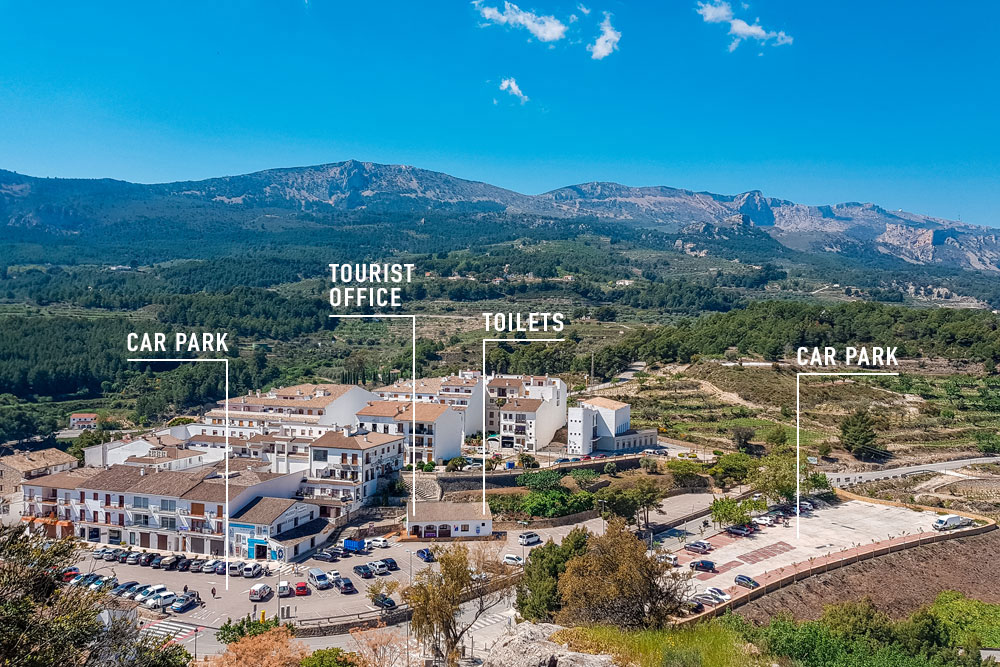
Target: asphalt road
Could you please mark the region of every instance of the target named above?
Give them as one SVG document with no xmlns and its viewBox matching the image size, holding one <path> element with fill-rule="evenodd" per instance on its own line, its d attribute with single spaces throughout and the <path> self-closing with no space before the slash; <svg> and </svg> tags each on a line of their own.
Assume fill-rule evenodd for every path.
<svg viewBox="0 0 1000 667">
<path fill-rule="evenodd" d="M 826 473 L 833 486 L 841 486 L 878 480 L 906 476 L 923 472 L 941 472 L 961 468 L 971 464 L 984 463 L 1000 463 L 1000 457 L 977 457 L 911 466 L 881 469 L 877 471 L 864 472 Z"/>
</svg>

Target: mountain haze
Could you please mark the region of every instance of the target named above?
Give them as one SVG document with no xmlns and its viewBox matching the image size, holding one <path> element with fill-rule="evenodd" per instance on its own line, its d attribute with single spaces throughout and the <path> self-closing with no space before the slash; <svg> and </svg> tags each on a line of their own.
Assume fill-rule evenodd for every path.
<svg viewBox="0 0 1000 667">
<path fill-rule="evenodd" d="M 145 185 L 107 179 L 73 179 L 37 178 L 0 170 L 0 222 L 8 227 L 61 235 L 88 234 L 113 225 L 184 225 L 195 219 L 243 228 L 263 224 L 287 230 L 308 226 L 313 216 L 335 216 L 339 213 L 403 216 L 437 212 L 474 215 L 485 213 L 514 214 L 555 219 L 594 220 L 661 229 L 668 232 L 696 232 L 702 229 L 739 226 L 757 227 L 787 247 L 806 252 L 852 255 L 873 251 L 917 264 L 940 264 L 978 270 L 1000 271 L 1000 242 L 996 230 L 900 211 L 891 212 L 874 204 L 854 202 L 814 207 L 766 196 L 757 190 L 729 196 L 660 186 L 636 187 L 607 182 L 592 182 L 564 187 L 538 195 L 526 195 L 488 184 L 404 165 L 387 165 L 351 160 L 323 165 L 276 169 L 204 180 Z"/>
</svg>

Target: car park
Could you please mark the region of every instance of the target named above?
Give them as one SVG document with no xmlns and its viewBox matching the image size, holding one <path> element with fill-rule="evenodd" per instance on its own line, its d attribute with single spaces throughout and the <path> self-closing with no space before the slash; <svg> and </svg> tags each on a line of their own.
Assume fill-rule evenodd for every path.
<svg viewBox="0 0 1000 667">
<path fill-rule="evenodd" d="M 156 556 L 156 554 L 151 552 L 142 554 L 138 561 L 138 565 L 145 567 L 149 566 L 150 564 Z"/>
<path fill-rule="evenodd" d="M 309 594 L 309 590 L 307 582 L 299 582 L 295 584 L 295 596 L 305 596 Z"/>
<path fill-rule="evenodd" d="M 715 562 L 708 560 L 695 560 L 688 564 L 690 568 L 695 571 L 712 572 L 716 572 Z"/>
<path fill-rule="evenodd" d="M 126 581 L 128 582 L 121 583 L 117 585 L 110 591 L 112 595 L 120 597 L 123 593 L 139 583 L 135 581 Z"/>
<path fill-rule="evenodd" d="M 530 531 L 529 531 L 518 534 L 518 544 L 522 546 L 526 546 L 541 542 L 541 540 L 537 533 Z"/>
<path fill-rule="evenodd" d="M 503 562 L 505 565 L 516 566 L 524 566 L 524 561 L 522 557 L 514 554 L 505 554 L 503 558 Z"/>
<path fill-rule="evenodd" d="M 389 568 L 383 561 L 379 560 L 380 561 L 373 561 L 366 564 L 372 572 L 376 575 L 389 575 Z"/>
<path fill-rule="evenodd" d="M 331 587 L 332 583 L 330 579 L 324 571 L 319 568 L 310 568 L 307 573 L 307 581 L 320 591 Z"/>
<path fill-rule="evenodd" d="M 716 587 L 708 587 L 705 592 L 714 596 L 724 602 L 731 600 L 731 595 L 727 593 L 720 588 Z"/>
<path fill-rule="evenodd" d="M 243 577 L 248 578 L 254 578 L 261 575 L 263 571 L 262 566 L 258 563 L 249 563 L 245 565 L 243 572 Z"/>
<path fill-rule="evenodd" d="M 156 584 L 148 587 L 141 592 L 136 594 L 133 599 L 142 604 L 162 592 L 167 590 L 166 586 L 162 584 Z"/>
<path fill-rule="evenodd" d="M 192 559 L 188 558 L 183 558 L 178 561 L 176 567 L 177 571 L 189 571 L 192 563 Z"/>
<path fill-rule="evenodd" d="M 249 591 L 249 600 L 253 602 L 262 601 L 266 600 L 271 595 L 272 591 L 269 585 L 265 583 L 258 583 L 251 587 Z"/>
<path fill-rule="evenodd" d="M 421 560 L 425 562 L 434 562 L 434 558 L 433 553 L 430 549 L 424 548 L 416 551 L 416 556 Z"/>
<path fill-rule="evenodd" d="M 373 603 L 376 607 L 387 610 L 393 609 L 396 607 L 396 603 L 388 596 L 383 593 L 378 595 L 374 598 Z"/>
<path fill-rule="evenodd" d="M 143 602 L 143 606 L 152 609 L 162 609 L 168 607 L 173 604 L 177 597 L 173 591 L 165 590 L 149 597 Z"/>
<path fill-rule="evenodd" d="M 314 553 L 312 557 L 313 559 L 326 562 L 331 562 L 337 559 L 330 551 L 325 549 L 321 549 Z"/>
<path fill-rule="evenodd" d="M 354 566 L 353 571 L 355 574 L 364 579 L 372 578 L 374 575 L 371 569 L 366 565 L 360 565 Z"/>
<path fill-rule="evenodd" d="M 376 537 L 368 540 L 367 545 L 370 548 L 374 547 L 383 548 L 388 548 L 390 545 L 389 541 L 384 537 Z"/>
<path fill-rule="evenodd" d="M 148 584 L 138 584 L 131 587 L 121 594 L 122 599 L 134 599 L 137 597 L 151 586 Z"/>
<path fill-rule="evenodd" d="M 751 535 L 753 531 L 744 526 L 738 525 L 736 526 L 730 526 L 726 528 L 726 532 L 733 535 L 745 537 Z"/>
<path fill-rule="evenodd" d="M 758 588 L 760 585 L 757 581 L 746 575 L 739 574 L 735 576 L 734 582 L 736 585 L 747 588 L 752 589 Z"/>
<path fill-rule="evenodd" d="M 199 594 L 195 591 L 189 591 L 179 596 L 178 596 L 170 606 L 170 610 L 176 613 L 183 613 L 196 606 L 201 602 Z"/>
<path fill-rule="evenodd" d="M 279 597 L 289 597 L 293 595 L 293 590 L 288 581 L 280 581 L 278 585 L 277 593 Z"/>
<path fill-rule="evenodd" d="M 350 579 L 346 577 L 342 577 L 334 581 L 335 587 L 343 594 L 347 594 L 356 593 L 357 591 Z"/>
<path fill-rule="evenodd" d="M 126 564 L 134 565 L 138 564 L 142 554 L 138 552 L 132 552 L 127 555 L 126 560 Z"/>
<path fill-rule="evenodd" d="M 387 568 L 391 571 L 395 571 L 399 570 L 399 566 L 393 558 L 387 558 L 382 558 L 382 562 L 386 564 Z"/>
</svg>

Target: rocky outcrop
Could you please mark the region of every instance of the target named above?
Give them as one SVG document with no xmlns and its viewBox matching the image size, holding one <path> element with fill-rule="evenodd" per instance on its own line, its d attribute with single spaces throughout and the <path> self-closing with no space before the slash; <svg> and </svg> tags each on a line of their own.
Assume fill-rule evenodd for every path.
<svg viewBox="0 0 1000 667">
<path fill-rule="evenodd" d="M 520 623 L 512 634 L 497 641 L 484 663 L 484 667 L 611 667 L 615 664 L 611 656 L 586 654 L 573 651 L 548 639 L 553 634 L 562 627 L 551 624 Z"/>
</svg>

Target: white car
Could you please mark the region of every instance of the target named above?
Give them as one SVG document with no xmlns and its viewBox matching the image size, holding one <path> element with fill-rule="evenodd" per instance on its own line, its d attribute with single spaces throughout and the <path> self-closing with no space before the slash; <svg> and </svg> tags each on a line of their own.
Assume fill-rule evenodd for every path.
<svg viewBox="0 0 1000 667">
<path fill-rule="evenodd" d="M 177 598 L 176 594 L 171 591 L 165 590 L 147 599 L 143 604 L 146 607 L 152 609 L 161 609 L 170 606 Z"/>
<path fill-rule="evenodd" d="M 369 548 L 373 547 L 388 548 L 389 546 L 389 542 L 386 538 L 382 537 L 376 537 L 368 540 L 366 546 Z"/>
<path fill-rule="evenodd" d="M 731 595 L 727 593 L 720 588 L 716 587 L 708 587 L 705 592 L 719 599 L 724 602 L 731 600 Z"/>
<path fill-rule="evenodd" d="M 367 565 L 375 575 L 381 575 L 389 573 L 388 565 L 382 561 L 374 561 L 367 563 Z"/>
<path fill-rule="evenodd" d="M 664 563 L 668 563 L 672 567 L 679 567 L 679 561 L 678 557 L 674 554 L 670 553 L 661 553 L 656 556 L 657 562 Z"/>
<path fill-rule="evenodd" d="M 340 574 L 339 570 L 331 570 L 326 572 L 327 576 L 331 582 L 341 578 L 341 574 Z"/>
<path fill-rule="evenodd" d="M 166 586 L 162 584 L 151 586 L 135 597 L 135 601 L 141 604 L 145 604 L 146 601 L 167 590 Z"/>
<path fill-rule="evenodd" d="M 503 562 L 505 565 L 518 566 L 524 566 L 524 561 L 522 557 L 514 554 L 506 554 L 503 558 Z"/>
<path fill-rule="evenodd" d="M 203 564 L 200 572 L 207 573 L 214 573 L 216 568 L 222 561 L 215 559 L 211 559 Z"/>
<path fill-rule="evenodd" d="M 264 583 L 257 583 L 249 591 L 249 601 L 263 601 L 270 595 L 271 589 L 269 585 Z"/>
<path fill-rule="evenodd" d="M 760 516 L 752 519 L 753 523 L 760 526 L 765 526 L 769 527 L 774 525 L 774 522 L 772 518 L 768 516 Z"/>
</svg>

